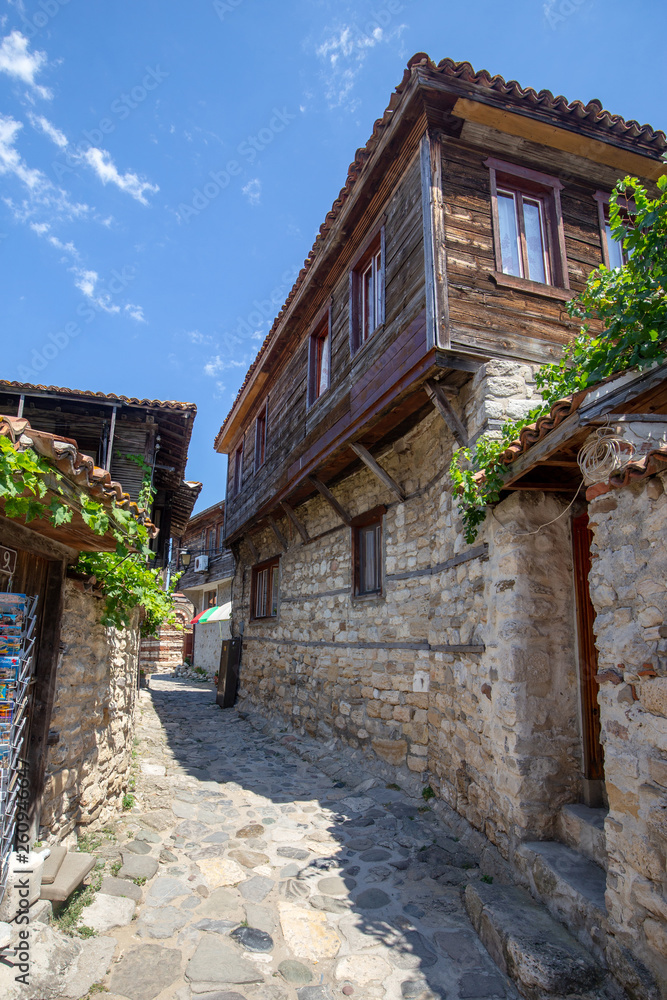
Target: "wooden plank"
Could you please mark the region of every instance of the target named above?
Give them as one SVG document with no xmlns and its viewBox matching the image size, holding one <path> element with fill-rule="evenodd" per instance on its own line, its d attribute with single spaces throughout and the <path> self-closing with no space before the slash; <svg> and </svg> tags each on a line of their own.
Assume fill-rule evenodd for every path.
<svg viewBox="0 0 667 1000">
<path fill-rule="evenodd" d="M 438 343 L 437 330 L 437 318 L 435 260 L 433 224 L 431 162 L 431 140 L 428 131 L 422 138 L 420 146 L 423 234 L 425 279 L 426 315 L 426 326 L 427 344 L 429 348 L 433 347 Z"/>
<path fill-rule="evenodd" d="M 467 429 L 451 406 L 443 390 L 439 384 L 432 380 L 428 380 L 425 385 L 426 390 L 447 425 L 452 432 L 461 447 L 468 447 L 468 434 Z"/>
<path fill-rule="evenodd" d="M 285 552 L 288 550 L 288 543 L 286 539 L 272 515 L 267 515 L 267 519 L 279 543 Z"/>
<path fill-rule="evenodd" d="M 402 503 L 405 499 L 406 495 L 399 485 L 376 461 L 365 447 L 360 442 L 350 442 L 350 447 L 354 452 L 385 486 L 393 492 Z"/>
<path fill-rule="evenodd" d="M 281 501 L 281 506 L 296 529 L 300 535 L 304 543 L 308 543 L 310 540 L 306 527 L 297 515 L 294 510 L 287 501 Z"/>
<path fill-rule="evenodd" d="M 312 474 L 308 476 L 309 480 L 322 496 L 323 496 L 345 524 L 349 526 L 351 523 L 351 519 L 348 513 L 336 499 L 324 483 L 319 480 L 316 476 Z"/>
</svg>

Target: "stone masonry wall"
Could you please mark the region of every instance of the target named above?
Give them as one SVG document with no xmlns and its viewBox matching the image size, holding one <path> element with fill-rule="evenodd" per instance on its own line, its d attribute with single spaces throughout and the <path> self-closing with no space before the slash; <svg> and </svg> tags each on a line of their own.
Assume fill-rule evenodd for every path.
<svg viewBox="0 0 667 1000">
<path fill-rule="evenodd" d="M 171 669 L 182 664 L 185 637 L 187 633 L 193 631 L 190 623 L 194 614 L 194 609 L 190 600 L 182 594 L 174 594 L 175 623 L 163 625 L 156 636 L 142 637 L 140 645 L 139 668 L 147 674 Z"/>
<path fill-rule="evenodd" d="M 377 457 L 410 497 L 400 504 L 365 467 L 333 488 L 334 495 L 353 517 L 385 503 L 385 592 L 382 597 L 359 600 L 351 594 L 351 532 L 319 496 L 298 509 L 313 542 L 303 545 L 285 518 L 280 527 L 291 543 L 281 558 L 279 618 L 269 622 L 248 621 L 252 557 L 243 544 L 234 585 L 234 633 L 244 632 L 240 697 L 266 712 L 283 714 L 301 731 L 337 738 L 415 773 L 509 856 L 519 840 L 550 835 L 560 803 L 578 800 L 578 731 L 571 591 L 571 548 L 567 518 L 535 535 L 523 536 L 562 511 L 565 505 L 541 495 L 506 501 L 472 547 L 465 541 L 446 473 L 455 443 L 439 415 L 434 413 Z M 470 430 L 481 430 L 535 405 L 530 368 L 501 361 L 483 367 L 455 404 L 465 411 Z M 281 552 L 272 532 L 252 535 L 261 560 Z M 487 647 L 483 653 L 447 647 Z"/>
<path fill-rule="evenodd" d="M 42 799 L 40 838 L 50 842 L 61 842 L 80 825 L 101 828 L 118 813 L 130 774 L 131 756 L 137 683 L 139 627 L 120 631 L 100 625 L 102 602 L 77 588 L 74 582 L 67 580 L 61 635 L 63 650 L 58 666 L 51 730 L 59 734 L 58 742 L 48 749 L 45 787 Z"/>
<path fill-rule="evenodd" d="M 667 474 L 615 491 L 611 491 L 590 504 L 590 523 L 594 533 L 590 580 L 591 596 L 596 612 L 595 628 L 599 659 L 601 725 L 609 812 L 605 825 L 609 868 L 606 899 L 610 917 L 628 946 L 639 953 L 659 981 L 667 984 L 667 878 L 665 874 L 667 846 L 667 585 Z"/>
</svg>

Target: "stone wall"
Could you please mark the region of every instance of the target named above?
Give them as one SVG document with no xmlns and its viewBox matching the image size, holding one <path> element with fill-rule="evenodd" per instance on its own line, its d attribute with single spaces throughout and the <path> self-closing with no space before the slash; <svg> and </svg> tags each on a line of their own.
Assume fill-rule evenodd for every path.
<svg viewBox="0 0 667 1000">
<path fill-rule="evenodd" d="M 606 899 L 611 920 L 620 930 L 622 940 L 639 953 L 660 982 L 667 984 L 667 880 L 665 874 L 667 841 L 667 496 L 664 491 L 667 475 L 662 475 L 633 486 L 613 491 L 590 503 L 590 523 L 594 533 L 591 595 L 596 612 L 595 630 L 599 656 L 601 722 L 609 812 L 605 825 L 609 868 Z"/>
<path fill-rule="evenodd" d="M 196 623 L 194 627 L 195 632 L 193 662 L 193 667 L 205 670 L 211 678 L 217 673 L 219 669 L 222 643 L 231 637 L 230 622 L 225 621 L 206 623 Z"/>
<path fill-rule="evenodd" d="M 194 614 L 194 607 L 190 600 L 183 594 L 174 594 L 175 620 L 173 624 L 167 624 L 161 628 L 156 636 L 142 637 L 140 647 L 139 668 L 147 674 L 169 670 L 183 663 L 185 636 L 193 630 L 190 623 Z"/>
<path fill-rule="evenodd" d="M 50 731 L 59 738 L 48 750 L 39 837 L 48 842 L 61 842 L 79 826 L 102 827 L 117 815 L 129 780 L 137 683 L 139 627 L 120 631 L 100 625 L 102 602 L 79 588 L 75 582 L 67 580 L 61 634 L 62 654 L 59 661 Z"/>
<path fill-rule="evenodd" d="M 473 547 L 466 542 L 447 475 L 454 442 L 440 416 L 434 413 L 376 457 L 410 497 L 400 504 L 365 467 L 332 488 L 335 496 L 352 517 L 384 503 L 385 585 L 383 597 L 359 600 L 351 592 L 351 533 L 322 498 L 311 499 L 297 510 L 313 542 L 304 545 L 285 519 L 280 529 L 292 541 L 281 558 L 279 618 L 270 622 L 248 620 L 252 557 L 243 544 L 234 585 L 234 632 L 244 631 L 240 697 L 268 712 L 284 714 L 300 731 L 338 738 L 409 770 L 498 845 L 507 857 L 522 839 L 550 836 L 560 804 L 579 800 L 579 751 L 569 526 L 566 518 L 535 535 L 526 535 L 561 512 L 566 504 L 540 494 L 506 500 L 486 523 Z M 502 361 L 484 366 L 456 401 L 474 432 L 535 405 L 531 368 Z M 261 560 L 280 553 L 274 534 L 252 535 Z"/>
</svg>

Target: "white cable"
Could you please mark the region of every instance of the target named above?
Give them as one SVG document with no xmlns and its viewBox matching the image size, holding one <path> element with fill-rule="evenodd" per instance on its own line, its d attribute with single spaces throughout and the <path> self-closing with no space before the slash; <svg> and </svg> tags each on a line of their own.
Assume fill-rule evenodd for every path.
<svg viewBox="0 0 667 1000">
<path fill-rule="evenodd" d="M 632 443 L 615 434 L 613 428 L 606 426 L 599 429 L 589 437 L 580 450 L 577 457 L 577 461 L 585 481 L 589 485 L 608 481 L 611 476 L 626 466 L 633 458 L 635 449 Z"/>
</svg>

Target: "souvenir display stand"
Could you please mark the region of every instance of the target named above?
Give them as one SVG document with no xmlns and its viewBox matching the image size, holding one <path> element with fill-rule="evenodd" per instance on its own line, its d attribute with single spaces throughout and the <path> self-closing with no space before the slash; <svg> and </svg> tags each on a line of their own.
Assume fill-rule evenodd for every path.
<svg viewBox="0 0 667 1000">
<path fill-rule="evenodd" d="M 14 851 L 21 772 L 21 755 L 28 719 L 29 689 L 33 671 L 33 652 L 35 640 L 37 598 L 15 593 L 0 593 L 0 902 L 4 894 L 8 876 L 11 856 Z"/>
</svg>

